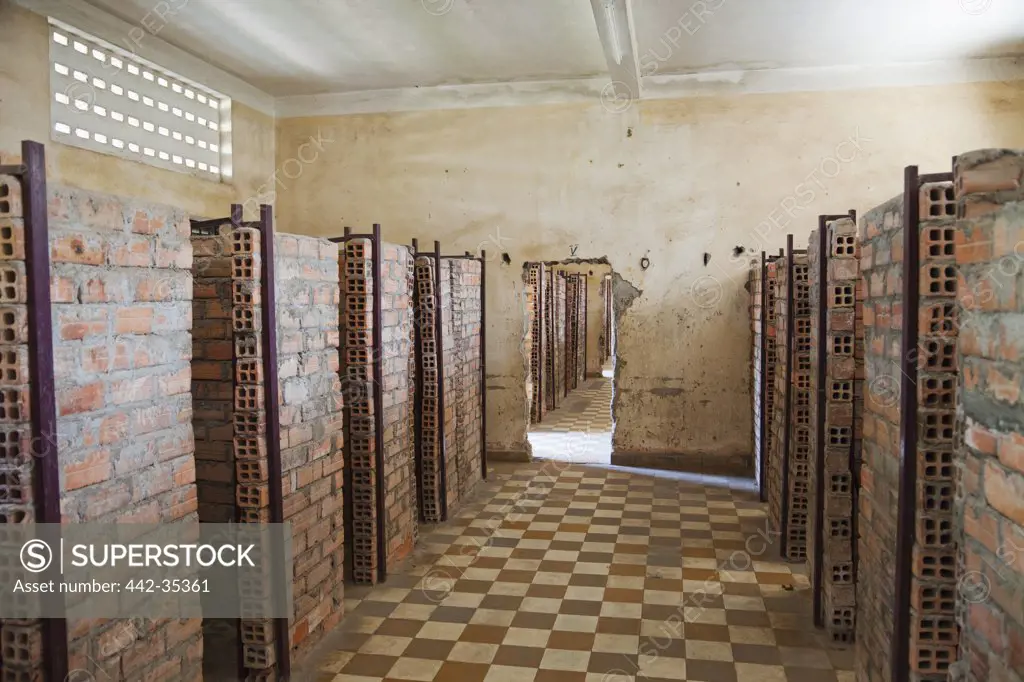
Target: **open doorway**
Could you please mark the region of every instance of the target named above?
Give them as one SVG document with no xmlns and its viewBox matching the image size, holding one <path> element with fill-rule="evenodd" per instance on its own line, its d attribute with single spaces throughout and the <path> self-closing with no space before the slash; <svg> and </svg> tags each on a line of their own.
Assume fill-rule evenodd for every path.
<svg viewBox="0 0 1024 682">
<path fill-rule="evenodd" d="M 527 341 L 530 361 L 527 390 L 530 407 L 529 437 L 533 458 L 592 464 L 610 464 L 613 423 L 611 410 L 614 376 L 614 320 L 612 300 L 612 269 L 607 262 L 566 262 L 525 263 L 525 273 L 529 292 Z"/>
</svg>

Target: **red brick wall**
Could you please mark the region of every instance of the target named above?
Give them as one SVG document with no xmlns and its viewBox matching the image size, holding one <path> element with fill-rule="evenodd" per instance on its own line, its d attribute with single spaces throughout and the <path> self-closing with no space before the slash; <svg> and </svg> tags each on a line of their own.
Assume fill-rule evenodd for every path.
<svg viewBox="0 0 1024 682">
<path fill-rule="evenodd" d="M 546 333 L 542 334 L 543 324 L 546 315 L 544 305 L 547 297 L 541 293 L 547 282 L 544 265 L 540 263 L 527 264 L 527 305 L 530 312 L 529 318 L 530 322 L 526 340 L 531 358 L 531 373 L 529 389 L 532 391 L 531 422 L 538 422 L 542 420 L 547 411 L 547 384 L 549 380 L 546 375 L 547 349 Z M 542 367 L 546 371 L 542 377 Z"/>
<path fill-rule="evenodd" d="M 68 522 L 103 521 L 158 523 L 198 519 L 192 423 L 191 366 L 192 289 L 189 276 L 193 258 L 187 217 L 176 209 L 62 187 L 51 187 L 49 206 L 59 450 L 63 492 L 61 503 L 63 518 Z M 70 667 L 125 680 L 200 680 L 202 659 L 201 620 L 161 620 L 146 622 L 83 620 L 69 622 Z"/>
<path fill-rule="evenodd" d="M 385 534 L 387 545 L 387 566 L 389 570 L 410 554 L 418 533 L 419 513 L 417 503 L 417 485 L 415 465 L 415 433 L 414 410 L 415 388 L 414 315 L 412 296 L 414 259 L 408 247 L 384 243 L 382 268 L 383 380 L 384 430 Z"/>
<path fill-rule="evenodd" d="M 344 566 L 343 483 L 342 469 L 344 464 L 341 381 L 339 375 L 339 247 L 324 239 L 278 234 L 275 241 L 276 265 L 281 438 L 284 520 L 292 524 L 295 615 L 290 624 L 292 649 L 299 656 L 320 641 L 342 619 Z"/>
<path fill-rule="evenodd" d="M 957 528 L 960 533 L 958 602 L 961 629 L 959 678 L 973 681 L 1021 682 L 1024 678 L 1024 435 L 1024 405 L 1020 396 L 1024 365 L 1024 278 L 1021 274 L 1024 251 L 1024 151 L 982 150 L 960 155 L 954 168 L 959 220 L 956 232 L 956 259 L 959 270 L 960 333 L 957 350 L 963 416 L 956 460 L 959 478 L 956 502 Z"/>
<path fill-rule="evenodd" d="M 446 464 L 448 507 L 449 515 L 468 497 L 482 477 L 480 457 L 482 419 L 480 385 L 480 262 L 464 259 L 442 259 L 442 290 L 445 388 L 446 446 Z"/>
<path fill-rule="evenodd" d="M 426 256 L 416 258 L 416 283 L 418 294 L 417 322 L 420 332 L 420 342 L 417 349 L 422 370 L 421 427 L 420 441 L 421 457 L 421 480 L 424 518 L 429 523 L 439 523 L 442 519 L 441 454 L 439 428 L 442 412 L 440 405 L 438 367 L 439 357 L 436 333 L 439 318 L 435 294 L 435 259 Z"/>
<path fill-rule="evenodd" d="M 889 679 L 891 671 L 894 601 L 897 498 L 899 481 L 899 403 L 902 305 L 903 199 L 902 194 L 866 213 L 861 219 L 859 232 L 861 284 L 864 291 L 865 365 L 866 393 L 864 403 L 863 444 L 859 509 L 856 658 L 858 680 L 869 682 Z"/>
</svg>

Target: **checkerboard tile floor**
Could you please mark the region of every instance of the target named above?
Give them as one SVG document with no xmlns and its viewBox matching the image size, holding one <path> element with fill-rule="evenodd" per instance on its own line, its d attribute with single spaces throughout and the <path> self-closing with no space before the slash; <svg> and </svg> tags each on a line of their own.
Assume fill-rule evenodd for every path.
<svg viewBox="0 0 1024 682">
<path fill-rule="evenodd" d="M 578 388 L 567 395 L 562 405 L 545 415 L 543 421 L 530 427 L 529 437 L 534 457 L 544 459 L 554 459 L 578 463 L 610 463 L 612 422 L 611 415 L 612 381 L 609 377 L 589 378 Z"/>
<path fill-rule="evenodd" d="M 476 499 L 445 524 L 426 529 L 410 563 L 376 588 L 349 588 L 346 601 L 347 614 L 330 652 L 321 662 L 316 682 L 379 682 L 383 680 L 420 680 L 426 682 L 631 682 L 635 680 L 692 680 L 708 682 L 853 682 L 851 650 L 831 647 L 811 623 L 808 580 L 777 557 L 777 538 L 767 532 L 764 507 L 747 489 L 718 487 L 622 471 L 591 468 L 559 462 L 497 465 Z"/>
</svg>

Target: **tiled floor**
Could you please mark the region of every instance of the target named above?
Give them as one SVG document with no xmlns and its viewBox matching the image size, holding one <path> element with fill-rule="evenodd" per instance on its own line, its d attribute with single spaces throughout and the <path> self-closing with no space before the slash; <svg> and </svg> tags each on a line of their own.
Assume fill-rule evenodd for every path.
<svg viewBox="0 0 1024 682">
<path fill-rule="evenodd" d="M 852 652 L 831 648 L 811 624 L 807 579 L 777 559 L 776 538 L 766 530 L 764 508 L 753 493 L 628 472 L 554 462 L 496 466 L 476 499 L 449 523 L 425 531 L 412 562 L 375 589 L 350 588 L 342 636 L 321 665 L 317 682 L 374 682 L 386 679 L 446 682 L 628 682 L 635 680 L 694 680 L 708 682 L 852 682 Z"/>
<path fill-rule="evenodd" d="M 612 426 L 611 412 L 612 380 L 607 377 L 589 379 L 581 386 L 567 395 L 558 409 L 549 412 L 540 423 L 531 425 L 529 435 L 534 458 L 553 459 L 577 463 L 610 463 Z"/>
</svg>

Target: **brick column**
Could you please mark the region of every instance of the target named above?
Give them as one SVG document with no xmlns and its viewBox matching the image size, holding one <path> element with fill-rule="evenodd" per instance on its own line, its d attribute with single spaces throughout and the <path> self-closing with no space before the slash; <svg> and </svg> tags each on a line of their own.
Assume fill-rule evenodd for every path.
<svg viewBox="0 0 1024 682">
<path fill-rule="evenodd" d="M 955 460 L 958 479 L 956 502 L 957 531 L 961 533 L 958 560 L 959 577 L 958 608 L 961 631 L 958 665 L 953 680 L 1017 682 L 1024 680 L 1024 410 L 1021 393 L 1024 366 L 1024 277 L 1021 273 L 1024 246 L 1024 152 L 992 149 L 969 152 L 958 157 L 954 168 L 958 218 L 954 235 L 959 278 L 958 293 L 962 317 L 955 359 L 962 374 L 960 385 L 963 417 Z M 938 470 L 950 468 L 945 458 L 932 465 Z"/>
<path fill-rule="evenodd" d="M 767 474 L 770 480 L 769 519 L 772 526 L 785 534 L 785 558 L 791 561 L 805 560 L 809 509 L 809 495 L 810 403 L 810 335 L 811 327 L 807 254 L 794 253 L 791 269 L 787 257 L 777 260 L 776 281 L 776 350 L 780 361 L 775 379 L 776 392 L 773 417 L 774 451 Z M 788 345 L 788 324 L 792 324 L 793 345 Z M 789 418 L 787 423 L 786 394 L 789 390 Z M 790 367 L 789 386 L 787 386 L 786 364 Z M 791 293 L 793 308 L 790 312 L 788 299 Z M 792 282 L 789 274 L 792 268 Z"/>
<path fill-rule="evenodd" d="M 859 257 L 856 222 L 850 217 L 824 222 L 826 250 L 822 263 L 819 232 L 812 233 L 810 252 L 812 280 L 811 298 L 814 340 L 811 356 L 815 400 L 811 403 L 812 479 L 815 483 L 811 543 L 820 535 L 822 547 L 809 547 L 808 556 L 813 580 L 819 552 L 822 574 L 819 579 L 824 625 L 833 642 L 850 643 L 854 638 L 856 598 L 855 591 L 854 522 L 855 494 L 854 478 L 860 454 L 859 402 L 862 398 L 863 360 L 863 325 L 858 323 L 859 303 Z M 818 368 L 823 353 L 825 371 L 818 386 Z M 819 391 L 824 393 L 825 413 L 819 413 Z M 819 326 L 824 315 L 825 337 L 818 338 Z M 823 442 L 817 442 L 820 420 Z M 820 532 L 815 526 L 820 515 L 822 525 Z M 820 278 L 822 264 L 825 270 L 825 281 Z M 823 453 L 820 471 L 817 455 Z M 821 308 L 822 293 L 826 307 Z"/>
<path fill-rule="evenodd" d="M 577 275 L 578 285 L 578 290 L 576 312 L 577 316 L 576 327 L 576 375 L 574 387 L 580 386 L 586 380 L 586 370 L 587 326 L 587 302 L 588 280 L 587 275 Z"/>
<path fill-rule="evenodd" d="M 857 610 L 856 656 L 857 680 L 868 682 L 890 679 L 894 614 L 896 519 L 899 483 L 899 410 L 903 257 L 903 194 L 867 212 L 861 219 L 859 229 L 861 285 L 864 291 L 863 317 L 865 333 L 865 393 L 863 427 L 863 457 L 860 478 L 858 555 L 859 559 L 856 594 Z"/>
<path fill-rule="evenodd" d="M 418 349 L 422 378 L 420 445 L 421 451 L 421 489 L 424 517 L 427 523 L 439 523 L 441 519 L 441 458 L 438 422 L 443 417 L 438 394 L 438 351 L 435 334 L 436 327 L 439 323 L 435 294 L 435 259 L 421 255 L 415 259 L 417 293 L 418 297 L 417 323 L 420 331 L 420 339 Z"/>
<path fill-rule="evenodd" d="M 3 282 L 0 292 L 0 361 L 3 370 L 0 374 L 0 523 L 31 523 L 35 521 L 36 470 L 29 409 L 28 322 L 25 242 L 21 185 L 16 179 L 0 183 L 0 278 Z M 42 679 L 44 674 L 42 632 L 40 619 L 0 620 L 0 667 L 11 680 L 27 680 Z"/>
<path fill-rule="evenodd" d="M 765 350 L 764 375 L 761 379 L 764 396 L 764 408 L 760 418 L 764 423 L 764 440 L 760 445 L 759 455 L 764 459 L 764 479 L 761 484 L 765 500 L 770 499 L 777 494 L 774 489 L 775 478 L 768 473 L 772 471 L 775 443 L 775 435 L 773 422 L 776 406 L 777 338 L 777 328 L 775 315 L 778 263 L 777 259 L 767 261 L 764 285 L 766 289 L 761 314 L 766 317 L 764 346 Z"/>
<path fill-rule="evenodd" d="M 948 668 L 956 660 L 958 635 L 954 606 L 956 580 L 953 571 L 941 568 L 944 561 L 952 562 L 956 549 L 954 527 L 954 483 L 947 469 L 937 465 L 952 460 L 956 419 L 958 374 L 956 362 L 957 329 L 947 312 L 955 306 L 957 290 L 955 199 L 952 181 L 922 184 L 919 191 L 917 225 L 920 242 L 920 261 L 913 275 L 919 277 L 920 296 L 917 353 L 917 416 L 916 473 L 914 554 L 921 559 L 913 562 L 911 586 L 910 672 L 920 679 L 946 679 Z"/>
<path fill-rule="evenodd" d="M 531 311 L 529 328 L 532 390 L 532 402 L 531 421 L 540 423 L 547 411 L 546 386 L 549 376 L 546 365 L 547 359 L 546 351 L 548 347 L 544 327 L 546 294 L 543 290 L 547 280 L 543 264 L 531 262 L 528 266 L 527 276 L 528 282 L 527 293 L 529 310 Z"/>
<path fill-rule="evenodd" d="M 353 579 L 357 584 L 376 584 L 378 575 L 376 484 L 375 439 L 373 378 L 373 285 L 371 242 L 366 239 L 353 239 L 345 243 L 342 261 L 342 289 L 345 300 L 345 352 L 346 392 L 345 417 L 349 427 L 348 454 L 352 478 L 351 501 L 351 544 Z"/>
</svg>

